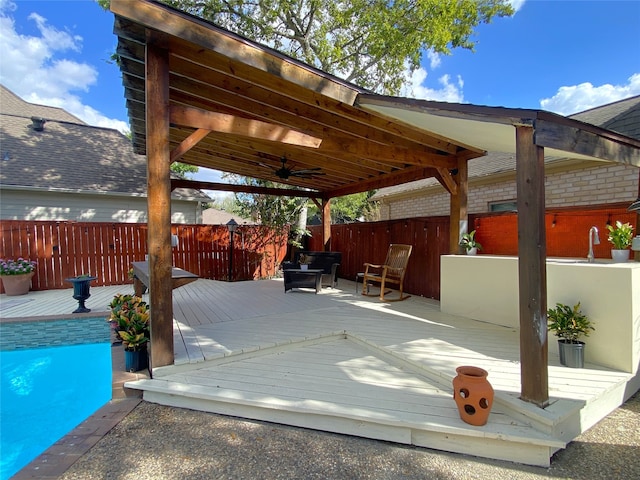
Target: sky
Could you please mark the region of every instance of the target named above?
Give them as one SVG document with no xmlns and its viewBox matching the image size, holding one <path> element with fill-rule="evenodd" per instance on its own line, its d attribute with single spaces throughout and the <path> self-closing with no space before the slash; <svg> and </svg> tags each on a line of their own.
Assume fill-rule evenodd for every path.
<svg viewBox="0 0 640 480">
<path fill-rule="evenodd" d="M 410 75 L 410 84 L 402 94 L 431 100 L 517 108 L 540 109 L 567 115 L 640 94 L 640 0 L 510 0 L 517 12 L 512 18 L 495 18 L 491 24 L 478 26 L 473 36 L 477 43 L 474 52 L 456 48 L 447 56 L 424 53 L 422 68 Z M 128 119 L 119 68 L 109 59 L 116 48 L 117 39 L 113 32 L 113 14 L 102 9 L 94 0 L 0 0 L 0 83 L 28 102 L 63 108 L 89 124 L 124 131 L 128 129 Z M 220 181 L 219 173 L 202 169 L 194 178 L 203 181 Z"/>
</svg>

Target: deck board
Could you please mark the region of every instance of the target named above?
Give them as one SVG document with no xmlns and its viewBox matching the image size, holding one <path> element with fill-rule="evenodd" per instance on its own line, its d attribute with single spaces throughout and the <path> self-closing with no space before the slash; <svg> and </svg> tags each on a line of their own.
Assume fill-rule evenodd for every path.
<svg viewBox="0 0 640 480">
<path fill-rule="evenodd" d="M 391 304 L 354 293 L 354 283 L 342 279 L 338 288 L 326 288 L 316 295 L 313 290 L 296 290 L 285 293 L 281 280 L 230 283 L 200 279 L 173 291 L 175 365 L 154 370 L 154 379 L 137 383 L 149 401 L 387 440 L 533 464 L 544 465 L 553 452 L 624 402 L 637 389 L 638 379 L 625 373 L 594 365 L 581 369 L 562 368 L 556 355 L 549 355 L 549 390 L 552 404 L 544 410 L 520 401 L 519 335 L 516 330 L 441 313 L 438 302 L 417 297 Z M 451 382 L 457 366 L 470 364 L 486 369 L 497 397 L 487 426 L 471 428 L 461 421 L 452 398 Z M 12 297 L 0 296 L 1 321 L 41 315 L 68 315 L 76 306 L 71 289 L 28 293 L 28 302 L 12 302 Z M 133 293 L 132 284 L 113 287 L 93 287 L 86 305 L 98 315 L 108 315 L 108 304 L 116 293 Z M 559 429 L 565 432 L 559 437 L 550 434 Z"/>
</svg>

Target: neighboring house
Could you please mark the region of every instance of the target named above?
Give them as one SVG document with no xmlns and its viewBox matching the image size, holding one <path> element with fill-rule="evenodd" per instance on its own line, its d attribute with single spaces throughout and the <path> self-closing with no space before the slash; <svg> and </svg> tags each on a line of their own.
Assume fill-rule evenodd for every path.
<svg viewBox="0 0 640 480">
<path fill-rule="evenodd" d="M 546 207 L 551 208 L 602 205 L 617 203 L 632 203 L 638 196 L 638 168 L 621 164 L 581 161 L 569 158 L 545 157 L 546 191 Z M 469 178 L 468 213 L 482 213 L 496 211 L 516 211 L 515 154 L 495 152 L 490 152 L 487 156 L 469 161 Z M 450 196 L 433 177 L 392 187 L 380 189 L 372 198 L 380 203 L 380 218 L 386 220 L 425 216 L 449 215 Z M 569 117 L 617 132 L 640 140 L 640 95 L 575 114 Z"/>
<path fill-rule="evenodd" d="M 135 154 L 128 138 L 116 130 L 90 126 L 62 109 L 27 103 L 0 84 L 0 220 L 67 220 L 91 222 L 118 222 L 147 223 L 147 164 L 145 156 Z M 194 224 L 202 221 L 202 205 L 211 201 L 210 197 L 197 190 L 177 188 L 172 194 L 171 222 Z"/>
<path fill-rule="evenodd" d="M 210 225 L 226 225 L 231 219 L 235 220 L 238 225 L 254 225 L 257 223 L 250 219 L 243 218 L 237 215 L 232 214 L 225 211 L 214 208 L 208 208 L 203 211 L 202 218 L 202 223 Z"/>
</svg>

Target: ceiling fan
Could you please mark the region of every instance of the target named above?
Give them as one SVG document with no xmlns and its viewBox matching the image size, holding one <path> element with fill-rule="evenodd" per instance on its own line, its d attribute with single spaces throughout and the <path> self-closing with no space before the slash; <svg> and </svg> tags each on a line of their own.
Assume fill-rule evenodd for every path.
<svg viewBox="0 0 640 480">
<path fill-rule="evenodd" d="M 318 171 L 321 170 L 321 167 L 310 168 L 306 169 L 296 170 L 289 169 L 286 165 L 287 158 L 283 155 L 280 160 L 281 160 L 282 166 L 277 169 L 269 165 L 263 164 L 259 164 L 264 167 L 271 168 L 274 172 L 275 175 L 281 179 L 285 180 L 291 177 L 310 178 L 315 175 L 323 175 L 325 174 Z"/>
</svg>

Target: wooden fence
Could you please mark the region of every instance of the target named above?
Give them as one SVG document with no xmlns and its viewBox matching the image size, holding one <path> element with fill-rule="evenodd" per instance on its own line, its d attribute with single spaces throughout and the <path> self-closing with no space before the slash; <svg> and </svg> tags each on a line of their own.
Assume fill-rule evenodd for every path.
<svg viewBox="0 0 640 480">
<path fill-rule="evenodd" d="M 99 277 L 92 285 L 100 286 L 129 283 L 128 272 L 131 262 L 144 260 L 147 252 L 147 224 L 44 221 L 19 221 L 7 220 L 1 222 L 0 243 L 0 258 L 13 259 L 21 257 L 37 261 L 36 273 L 32 281 L 32 290 L 68 288 L 72 286 L 64 279 L 86 273 Z M 207 279 L 228 280 L 231 253 L 229 232 L 226 226 L 177 224 L 172 226 L 172 233 L 178 235 L 178 246 L 173 249 L 173 264 Z M 234 235 L 232 280 L 236 281 L 269 277 L 274 275 L 278 266 L 286 254 L 287 234 L 278 235 L 271 229 L 261 226 L 240 226 Z"/>
<path fill-rule="evenodd" d="M 127 284 L 129 267 L 132 261 L 144 260 L 146 250 L 147 224 L 3 221 L 0 236 L 0 258 L 29 258 L 38 261 L 37 274 L 33 279 L 32 290 L 71 288 L 63 279 L 89 272 L 99 278 L 93 285 Z M 364 223 L 333 225 L 331 249 L 343 253 L 339 277 L 353 279 L 362 270 L 364 262 L 383 263 L 389 243 L 406 243 L 414 246 L 405 281 L 405 290 L 410 294 L 440 299 L 440 256 L 449 253 L 449 218 L 442 216 Z M 609 258 L 611 246 L 607 240 L 606 226 L 618 220 L 631 223 L 637 230 L 636 215 L 626 211 L 627 204 L 593 208 L 548 210 L 546 214 L 547 254 L 551 257 L 586 257 L 588 250 L 588 231 L 591 226 L 599 227 L 601 243 L 593 248 L 597 258 Z M 224 226 L 179 224 L 172 227 L 172 233 L 179 236 L 179 245 L 173 249 L 173 264 L 209 279 L 228 280 L 230 249 L 228 229 Z M 264 226 L 242 226 L 234 236 L 233 265 L 232 277 L 234 281 L 272 277 L 287 253 L 286 235 L 279 236 Z M 476 239 L 484 246 L 480 254 L 517 255 L 517 213 L 505 213 L 470 215 L 470 229 L 477 230 Z M 321 227 L 311 227 L 312 234 L 305 248 L 322 251 Z"/>
<path fill-rule="evenodd" d="M 423 217 L 408 219 L 356 224 L 332 225 L 331 249 L 342 252 L 343 259 L 339 272 L 340 277 L 354 279 L 357 273 L 363 271 L 364 262 L 377 263 L 383 262 L 390 243 L 410 244 L 414 247 L 405 279 L 405 292 L 434 299 L 440 299 L 440 256 L 449 253 L 449 217 Z M 634 224 L 634 231 L 638 235 L 637 215 L 626 210 L 628 203 L 592 208 L 571 208 L 548 210 L 546 216 L 547 257 L 586 257 L 588 252 L 588 231 L 592 225 L 599 229 L 601 243 L 593 248 L 596 258 L 611 258 L 606 225 L 618 221 Z M 483 247 L 480 254 L 506 255 L 518 255 L 517 212 L 469 215 L 470 230 L 476 229 L 476 239 Z M 312 235 L 306 247 L 311 250 L 322 250 L 321 226 L 311 227 Z"/>
</svg>

